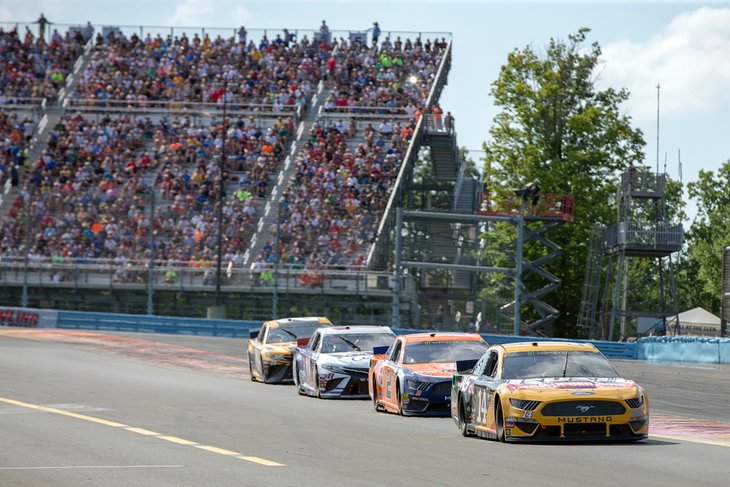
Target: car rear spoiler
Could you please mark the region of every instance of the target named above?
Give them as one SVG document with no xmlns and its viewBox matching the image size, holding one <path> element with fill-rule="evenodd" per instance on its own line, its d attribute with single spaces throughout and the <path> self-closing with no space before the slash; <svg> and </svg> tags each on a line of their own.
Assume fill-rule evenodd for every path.
<svg viewBox="0 0 730 487">
<path fill-rule="evenodd" d="M 305 348 L 308 344 L 310 340 L 310 338 L 298 338 L 296 342 L 297 347 L 300 348 Z"/>
<path fill-rule="evenodd" d="M 478 359 L 474 359 L 470 360 L 464 360 L 456 362 L 456 369 L 457 373 L 462 373 L 471 371 L 474 367 L 478 361 Z"/>
<path fill-rule="evenodd" d="M 260 332 L 260 328 L 258 329 L 250 330 L 249 333 L 249 337 L 250 339 L 254 339 L 257 338 Z"/>
</svg>

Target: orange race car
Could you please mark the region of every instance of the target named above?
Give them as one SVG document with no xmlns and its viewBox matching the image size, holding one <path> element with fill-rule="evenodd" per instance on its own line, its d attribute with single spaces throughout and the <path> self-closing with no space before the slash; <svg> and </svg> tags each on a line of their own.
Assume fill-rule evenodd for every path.
<svg viewBox="0 0 730 487">
<path fill-rule="evenodd" d="M 296 346 L 297 339 L 310 337 L 317 328 L 334 326 L 326 317 L 299 317 L 266 321 L 259 330 L 252 330 L 248 344 L 248 357 L 250 376 L 252 382 L 256 380 L 267 383 L 293 382 L 292 367 L 292 354 Z"/>
<path fill-rule="evenodd" d="M 390 347 L 375 347 L 369 370 L 369 392 L 376 411 L 384 410 L 404 415 L 439 416 L 448 416 L 450 411 L 451 378 L 456 369 L 456 361 L 479 359 L 489 346 L 480 335 L 461 333 L 421 333 L 398 336 Z"/>
</svg>

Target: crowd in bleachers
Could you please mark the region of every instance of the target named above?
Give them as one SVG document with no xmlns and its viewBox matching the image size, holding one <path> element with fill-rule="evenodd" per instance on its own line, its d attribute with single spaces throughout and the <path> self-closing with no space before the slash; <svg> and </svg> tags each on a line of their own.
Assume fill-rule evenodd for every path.
<svg viewBox="0 0 730 487">
<path fill-rule="evenodd" d="M 84 42 L 82 35 L 75 36 L 70 33 L 63 35 L 54 30 L 49 43 L 42 37 L 35 37 L 29 28 L 22 36 L 15 28 L 8 31 L 0 30 L 0 103 L 13 103 L 18 98 L 43 98 L 54 99 L 57 95 L 58 91 L 64 84 L 67 76 L 82 51 Z"/>
<path fill-rule="evenodd" d="M 147 36 L 142 38 L 134 34 L 128 38 L 124 36 L 97 37 L 97 46 L 79 82 L 78 97 L 83 99 L 124 100 L 143 103 L 154 100 L 223 103 L 224 97 L 228 103 L 268 104 L 280 109 L 287 105 L 303 105 L 320 78 L 322 64 L 327 55 L 326 47 L 311 43 L 305 38 L 300 42 L 285 42 L 279 37 L 272 42 L 264 38 L 257 44 L 252 41 L 246 43 L 245 38 L 211 38 L 206 34 L 201 37 L 196 33 L 190 39 L 185 33 L 178 37 Z"/>
<path fill-rule="evenodd" d="M 249 41 L 239 32 L 237 38 L 198 36 L 98 36 L 91 60 L 80 77 L 75 98 L 123 101 L 143 104 L 150 101 L 267 104 L 279 111 L 283 106 L 304 105 L 323 77 L 331 90 L 325 107 L 357 114 L 363 108 L 378 108 L 372 122 L 328 118 L 315 125 L 295 162 L 296 176 L 281 195 L 278 222 L 258 259 L 259 264 L 281 263 L 308 269 L 360 267 L 364 265 L 369 244 L 373 241 L 417 120 L 426 109 L 427 98 L 447 42 L 391 39 L 369 46 L 340 39 L 333 42 L 284 39 Z M 219 165 L 225 143 L 223 252 L 226 260 L 239 265 L 256 227 L 262 198 L 266 198 L 297 127 L 291 119 L 281 118 L 263 124 L 251 117 L 230 117 L 225 132 L 221 119 L 206 123 L 183 117 L 158 120 L 130 115 L 100 115 L 94 116 L 66 115 L 51 131 L 50 143 L 38 161 L 32 161 L 21 195 L 1 225 L 0 254 L 17 255 L 23 248 L 28 210 L 30 214 L 30 255 L 58 259 L 109 258 L 118 262 L 151 258 L 153 234 L 155 259 L 204 268 L 216 259 L 218 233 Z M 28 33 L 22 44 L 15 33 L 0 33 L 5 92 L 18 97 L 54 93 L 81 50 L 81 39 L 54 34 L 50 45 Z M 19 162 L 34 126 L 14 115 L 0 116 L 0 135 L 4 136 L 0 181 Z M 155 214 L 150 221 L 152 193 L 157 198 Z M 10 80 L 12 72 L 24 73 Z M 119 281 L 131 278 L 119 273 Z"/>
<path fill-rule="evenodd" d="M 31 254 L 45 257 L 143 259 L 150 256 L 150 208 L 153 191 L 157 197 L 154 223 L 156 259 L 196 263 L 213 260 L 216 248 L 219 159 L 223 145 L 223 127 L 221 121 L 199 125 L 188 119 L 163 119 L 155 124 L 148 117 L 106 116 L 95 119 L 78 114 L 65 117 L 53 128 L 48 146 L 41 157 L 34 165 L 23 195 L 18 199 L 3 223 L 2 253 L 10 256 L 23 247 L 27 201 L 31 202 Z M 224 252 L 231 257 L 245 248 L 255 228 L 256 198 L 281 158 L 293 128 L 291 120 L 278 119 L 267 129 L 260 128 L 253 118 L 229 121 L 225 146 L 229 152 L 224 169 Z"/>
<path fill-rule="evenodd" d="M 29 119 L 15 112 L 0 112 L 0 191 L 9 179 L 13 186 L 17 186 L 19 182 L 19 171 L 23 167 L 28 156 L 28 143 L 32 137 L 35 129 L 35 124 Z"/>
</svg>

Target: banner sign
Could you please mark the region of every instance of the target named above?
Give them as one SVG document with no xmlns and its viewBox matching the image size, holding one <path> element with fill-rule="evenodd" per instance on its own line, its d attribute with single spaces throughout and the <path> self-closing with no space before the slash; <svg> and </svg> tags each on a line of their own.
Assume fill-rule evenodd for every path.
<svg viewBox="0 0 730 487">
<path fill-rule="evenodd" d="M 18 308 L 0 307 L 0 326 L 30 328 L 56 328 L 58 321 L 58 311 L 54 310 L 23 308 Z"/>
</svg>

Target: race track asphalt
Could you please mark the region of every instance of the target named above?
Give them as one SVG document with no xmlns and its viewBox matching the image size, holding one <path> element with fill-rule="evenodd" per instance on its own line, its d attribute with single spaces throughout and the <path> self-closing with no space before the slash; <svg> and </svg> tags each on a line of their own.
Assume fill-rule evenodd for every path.
<svg viewBox="0 0 730 487">
<path fill-rule="evenodd" d="M 725 486 L 730 474 L 730 366 L 690 364 L 650 364 L 626 361 L 614 362 L 623 374 L 645 386 L 652 399 L 652 434 L 649 440 L 633 444 L 507 444 L 462 437 L 449 418 L 406 418 L 374 412 L 369 401 L 320 400 L 298 396 L 292 386 L 274 386 L 249 382 L 243 340 L 203 337 L 53 331 L 30 333 L 0 328 L 0 487 L 39 486 L 165 486 L 454 485 L 513 484 L 557 486 L 590 485 L 660 485 Z"/>
</svg>

